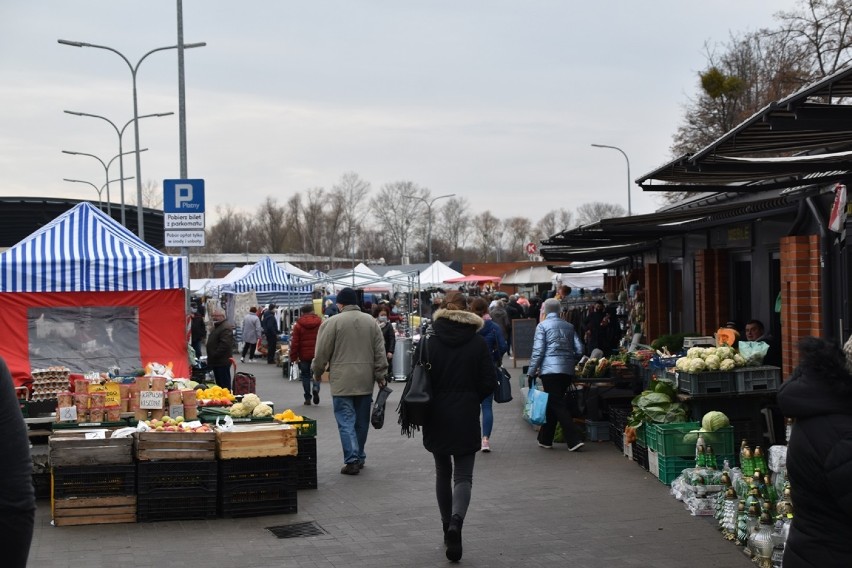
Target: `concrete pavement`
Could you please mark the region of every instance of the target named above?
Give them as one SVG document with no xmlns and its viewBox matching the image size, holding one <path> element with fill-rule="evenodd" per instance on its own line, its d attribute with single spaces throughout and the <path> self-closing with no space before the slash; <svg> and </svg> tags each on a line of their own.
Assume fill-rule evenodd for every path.
<svg viewBox="0 0 852 568">
<path fill-rule="evenodd" d="M 72 527 L 52 527 L 48 501 L 40 501 L 30 559 L 30 567 L 114 568 L 118 566 L 269 567 L 426 567 L 446 565 L 440 520 L 434 494 L 433 459 L 423 448 L 419 434 L 411 439 L 400 436 L 394 411 L 404 384 L 393 383 L 385 428 L 369 432 L 366 467 L 356 476 L 341 475 L 342 455 L 327 384 L 323 384 L 319 406 L 302 406 L 302 384 L 285 380 L 278 366 L 256 363 L 239 367 L 256 375 L 259 396 L 275 402 L 276 412 L 289 407 L 318 421 L 318 490 L 299 490 L 297 514 L 234 519 Z M 609 442 L 587 443 L 582 452 L 569 453 L 563 444 L 547 451 L 538 447 L 533 429 L 521 419 L 522 404 L 518 390 L 519 368 L 508 367 L 513 374 L 513 402 L 494 406 L 495 422 L 491 454 L 477 454 L 472 501 L 463 530 L 464 552 L 461 564 L 472 567 L 508 567 L 569 566 L 576 568 L 654 567 L 658 568 L 709 567 L 731 568 L 752 566 L 739 547 L 725 541 L 707 518 L 692 517 L 658 480 L 626 458 Z M 278 540 L 266 527 L 315 521 L 325 534 Z"/>
</svg>

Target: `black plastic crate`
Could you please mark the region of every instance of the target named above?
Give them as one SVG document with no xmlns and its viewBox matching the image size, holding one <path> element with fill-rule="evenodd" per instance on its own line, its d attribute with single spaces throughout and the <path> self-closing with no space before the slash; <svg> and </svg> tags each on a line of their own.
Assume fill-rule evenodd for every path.
<svg viewBox="0 0 852 568">
<path fill-rule="evenodd" d="M 212 519 L 217 517 L 217 492 L 200 489 L 190 489 L 186 488 L 177 490 L 162 490 L 145 494 L 139 494 L 137 498 L 137 522 L 147 522 Z"/>
<path fill-rule="evenodd" d="M 136 491 L 136 467 L 134 463 L 129 465 L 100 465 L 60 467 L 52 469 L 53 483 L 53 497 L 58 499 L 76 497 L 119 496 L 126 495 L 133 495 Z"/>
<path fill-rule="evenodd" d="M 294 485 L 270 484 L 235 487 L 220 494 L 219 505 L 220 514 L 225 517 L 245 517 L 265 515 L 298 513 L 298 494 Z"/>
<path fill-rule="evenodd" d="M 610 422 L 609 429 L 609 439 L 615 446 L 618 450 L 623 452 L 623 444 L 624 434 L 623 430 L 618 429 Z"/>
<path fill-rule="evenodd" d="M 317 470 L 317 447 L 316 438 L 298 438 L 298 453 L 296 457 L 297 481 L 297 485 L 298 489 L 315 489 L 318 487 Z"/>
<path fill-rule="evenodd" d="M 648 452 L 647 448 L 636 443 L 632 443 L 632 459 L 641 467 L 645 470 L 649 470 Z"/>
<path fill-rule="evenodd" d="M 220 485 L 225 486 L 243 483 L 276 483 L 295 484 L 297 468 L 296 456 L 281 456 L 279 457 L 252 458 L 225 460 L 220 460 L 218 471 Z"/>
<path fill-rule="evenodd" d="M 627 425 L 629 416 L 632 411 L 632 407 L 622 407 L 611 406 L 607 410 L 608 421 L 617 429 L 621 430 L 622 432 Z"/>
<path fill-rule="evenodd" d="M 217 492 L 217 461 L 189 461 L 177 460 L 175 461 L 138 461 L 137 490 L 139 495 L 162 491 L 179 490 L 187 489 L 192 490 L 196 489 L 213 493 Z"/>
</svg>

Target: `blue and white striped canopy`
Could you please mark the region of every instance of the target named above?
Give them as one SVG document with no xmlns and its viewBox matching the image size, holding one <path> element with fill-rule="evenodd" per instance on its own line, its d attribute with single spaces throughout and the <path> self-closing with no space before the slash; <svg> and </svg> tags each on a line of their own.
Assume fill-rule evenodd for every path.
<svg viewBox="0 0 852 568">
<path fill-rule="evenodd" d="M 0 292 L 72 292 L 139 291 L 186 288 L 188 284 L 187 258 L 165 255 L 141 240 L 119 223 L 87 202 L 82 202 L 0 255 Z"/>
<path fill-rule="evenodd" d="M 269 257 L 265 257 L 258 262 L 243 276 L 234 282 L 226 283 L 221 286 L 221 292 L 230 294 L 243 293 L 255 291 L 260 299 L 262 295 L 275 298 L 288 304 L 296 305 L 310 300 L 313 289 L 313 285 L 289 273 Z"/>
</svg>

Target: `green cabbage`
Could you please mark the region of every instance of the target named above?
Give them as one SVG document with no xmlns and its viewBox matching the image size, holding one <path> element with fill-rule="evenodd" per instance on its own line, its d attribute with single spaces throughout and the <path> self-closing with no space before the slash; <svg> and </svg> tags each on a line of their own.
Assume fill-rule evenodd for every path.
<svg viewBox="0 0 852 568">
<path fill-rule="evenodd" d="M 724 413 L 717 411 L 711 411 L 706 413 L 702 419 L 702 430 L 712 432 L 730 425 L 730 422 L 728 418 Z"/>
</svg>

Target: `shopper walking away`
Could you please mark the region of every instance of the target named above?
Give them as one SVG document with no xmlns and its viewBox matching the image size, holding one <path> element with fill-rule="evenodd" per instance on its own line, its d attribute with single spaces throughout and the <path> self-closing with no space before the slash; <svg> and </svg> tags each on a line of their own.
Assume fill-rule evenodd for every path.
<svg viewBox="0 0 852 568">
<path fill-rule="evenodd" d="M 347 287 L 339 292 L 336 299 L 341 313 L 325 320 L 319 329 L 312 369 L 314 379 L 318 381 L 328 365 L 330 391 L 344 456 L 344 466 L 341 470 L 342 474 L 357 475 L 366 461 L 365 446 L 369 429 L 373 387 L 374 382 L 384 387 L 388 364 L 382 333 L 371 315 L 360 312 L 355 291 Z"/>
<path fill-rule="evenodd" d="M 233 332 L 234 326 L 225 319 L 225 311 L 215 310 L 211 315 L 214 327 L 208 337 L 206 345 L 208 366 L 212 370 L 217 385 L 221 387 L 231 389 L 231 356 L 234 343 Z"/>
<path fill-rule="evenodd" d="M 293 326 L 290 339 L 290 358 L 291 364 L 298 364 L 299 370 L 304 392 L 304 404 L 307 405 L 319 403 L 320 382 L 312 380 L 311 365 L 314 357 L 318 332 L 323 320 L 314 313 L 314 308 L 312 304 L 307 304 L 300 309 L 302 314 Z"/>
<path fill-rule="evenodd" d="M 267 364 L 276 364 L 275 357 L 277 349 L 277 345 L 278 335 L 280 331 L 276 317 L 277 306 L 271 303 L 268 308 L 263 314 L 262 327 L 267 340 Z"/>
<path fill-rule="evenodd" d="M 511 322 L 506 309 L 506 299 L 501 298 L 494 307 L 489 310 L 489 313 L 493 321 L 499 326 L 502 331 L 507 344 L 507 354 L 511 356 Z"/>
<path fill-rule="evenodd" d="M 503 355 L 507 352 L 507 345 L 500 327 L 493 322 L 487 310 L 488 304 L 485 299 L 478 297 L 471 301 L 471 311 L 483 319 L 483 326 L 478 333 L 485 338 L 488 349 L 496 368 L 501 367 Z M 491 452 L 490 440 L 493 428 L 493 401 L 494 397 L 493 392 L 481 402 L 482 426 L 482 433 L 481 452 Z"/>
<path fill-rule="evenodd" d="M 436 469 L 436 495 L 447 547 L 445 556 L 452 561 L 458 561 L 462 555 L 462 526 L 470 503 L 474 465 L 476 453 L 481 448 L 480 407 L 483 400 L 493 394 L 496 384 L 496 369 L 485 338 L 477 333 L 485 324 L 477 314 L 467 311 L 466 298 L 459 291 L 449 291 L 434 314 L 433 332 L 421 339 L 412 359 L 418 361 L 425 341 L 427 345 L 424 358 L 430 365 L 429 376 L 432 388 L 432 399 L 429 415 L 423 427 L 423 445 L 433 455 Z"/>
<path fill-rule="evenodd" d="M 380 305 L 377 311 L 376 319 L 383 336 L 386 356 L 388 361 L 388 375 L 390 375 L 392 364 L 392 360 L 395 352 L 396 334 L 393 325 L 390 321 L 390 309 L 385 305 Z"/>
<path fill-rule="evenodd" d="M 196 358 L 202 357 L 202 343 L 205 339 L 207 335 L 207 330 L 204 318 L 204 307 L 193 302 L 191 306 L 191 316 L 190 331 L 191 345 L 195 353 Z"/>
<path fill-rule="evenodd" d="M 566 393 L 574 378 L 576 361 L 583 354 L 583 346 L 576 333 L 573 325 L 559 318 L 561 307 L 559 300 L 549 299 L 544 302 L 545 319 L 537 325 L 534 335 L 533 347 L 528 372 L 530 377 L 539 377 L 547 394 L 546 423 L 541 426 L 538 435 L 539 447 L 551 449 L 557 421 L 562 427 L 569 451 L 577 451 L 584 445 L 580 433 L 575 425 L 565 397 Z"/>
<path fill-rule="evenodd" d="M 247 354 L 249 357 L 249 362 L 253 363 L 255 358 L 256 348 L 258 341 L 261 337 L 261 322 L 257 315 L 257 308 L 253 305 L 244 317 L 242 325 L 242 336 L 243 346 L 240 361 L 244 363 Z"/>
<path fill-rule="evenodd" d="M 3 565 L 10 568 L 26 568 L 33 534 L 36 507 L 32 476 L 33 467 L 30 455 L 30 445 L 27 430 L 15 392 L 12 376 L 4 359 L 0 357 L 0 443 L 0 453 L 2 460 L 0 467 L 0 475 L 3 481 L 0 485 L 0 543 L 2 547 L 4 560 Z"/>
<path fill-rule="evenodd" d="M 794 514 L 783 556 L 783 568 L 804 568 L 852 566 L 852 480 L 852 336 L 846 343 L 842 351 L 834 344 L 818 338 L 808 337 L 799 342 L 801 361 L 792 376 L 778 389 L 777 400 L 783 415 L 795 420 L 788 443 L 786 465 L 792 493 Z"/>
</svg>

